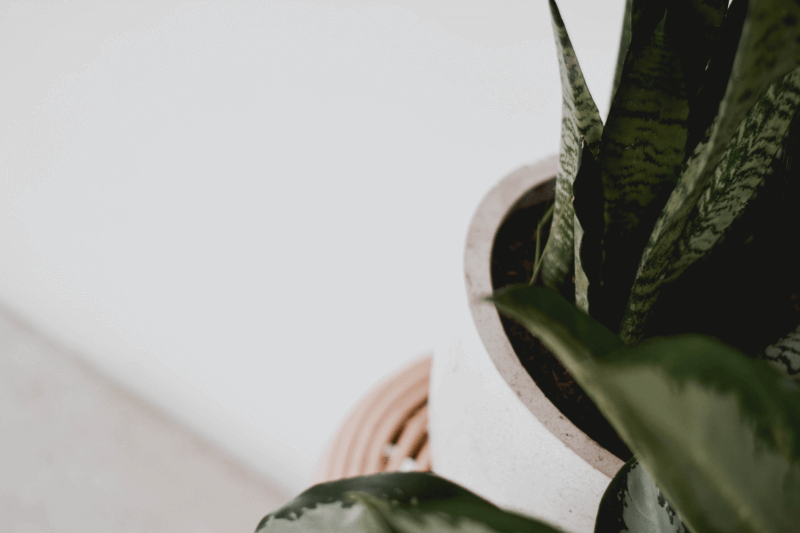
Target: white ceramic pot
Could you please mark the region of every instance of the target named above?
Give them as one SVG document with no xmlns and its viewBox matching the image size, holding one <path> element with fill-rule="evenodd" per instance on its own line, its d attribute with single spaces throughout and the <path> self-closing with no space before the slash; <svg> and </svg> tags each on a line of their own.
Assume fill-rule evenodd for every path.
<svg viewBox="0 0 800 533">
<path fill-rule="evenodd" d="M 503 179 L 483 200 L 473 218 L 467 237 L 464 263 L 467 296 L 457 335 L 436 348 L 432 364 L 429 401 L 429 431 L 433 471 L 462 485 L 500 506 L 541 519 L 572 533 L 591 533 L 599 502 L 611 478 L 622 465 L 622 461 L 596 443 L 567 419 L 544 395 L 523 367 L 507 338 L 495 307 L 480 300 L 491 292 L 490 256 L 496 232 L 515 206 L 523 204 L 530 205 L 553 198 L 552 184 L 531 194 L 525 194 L 555 177 L 558 160 L 554 157 L 535 165 L 523 167 Z"/>
</svg>

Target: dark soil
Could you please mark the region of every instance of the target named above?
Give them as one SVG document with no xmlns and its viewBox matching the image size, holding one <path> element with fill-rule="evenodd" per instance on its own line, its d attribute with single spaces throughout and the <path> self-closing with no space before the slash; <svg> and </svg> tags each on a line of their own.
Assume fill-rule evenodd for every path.
<svg viewBox="0 0 800 533">
<path fill-rule="evenodd" d="M 501 321 L 512 346 L 524 367 L 548 399 L 574 424 L 599 444 L 624 461 L 630 459 L 632 454 L 597 408 L 558 360 L 540 341 L 519 324 L 501 315 Z M 547 189 L 552 190 L 552 181 L 539 187 L 524 197 L 512 211 L 495 236 L 491 260 L 492 285 L 495 290 L 511 285 L 529 282 L 534 266 L 536 239 L 536 227 L 549 206 L 549 202 L 530 204 L 537 198 L 552 196 Z M 542 250 L 547 240 L 549 229 L 549 224 L 542 233 Z"/>
</svg>

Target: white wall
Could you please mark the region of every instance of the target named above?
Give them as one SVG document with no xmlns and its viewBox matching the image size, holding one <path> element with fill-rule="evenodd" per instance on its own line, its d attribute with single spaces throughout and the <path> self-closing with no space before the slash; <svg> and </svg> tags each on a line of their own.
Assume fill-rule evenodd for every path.
<svg viewBox="0 0 800 533">
<path fill-rule="evenodd" d="M 497 179 L 516 168 L 557 151 L 560 122 L 560 90 L 548 6 L 544 0 L 244 2 L 6 2 L 0 24 L 0 300 L 59 342 L 83 353 L 90 362 L 292 492 L 302 490 L 334 429 L 371 384 L 431 348 L 462 300 L 461 247 L 472 208 Z M 620 0 L 561 0 L 561 8 L 601 113 L 606 113 L 624 1 Z"/>
</svg>

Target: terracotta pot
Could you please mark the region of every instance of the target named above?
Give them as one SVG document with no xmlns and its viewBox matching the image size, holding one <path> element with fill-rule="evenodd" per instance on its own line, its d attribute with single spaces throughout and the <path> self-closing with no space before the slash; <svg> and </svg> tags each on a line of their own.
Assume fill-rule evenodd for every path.
<svg viewBox="0 0 800 533">
<path fill-rule="evenodd" d="M 467 238 L 464 262 L 467 298 L 458 334 L 435 349 L 431 373 L 429 401 L 429 432 L 433 470 L 499 505 L 546 521 L 567 531 L 581 533 L 592 531 L 600 499 L 611 478 L 622 465 L 622 461 L 600 446 L 568 420 L 544 395 L 523 367 L 507 338 L 495 307 L 480 300 L 492 292 L 490 258 L 495 234 L 507 216 L 517 207 L 552 199 L 557 162 L 554 157 L 535 165 L 523 167 L 503 179 L 484 199 L 474 215 Z"/>
</svg>

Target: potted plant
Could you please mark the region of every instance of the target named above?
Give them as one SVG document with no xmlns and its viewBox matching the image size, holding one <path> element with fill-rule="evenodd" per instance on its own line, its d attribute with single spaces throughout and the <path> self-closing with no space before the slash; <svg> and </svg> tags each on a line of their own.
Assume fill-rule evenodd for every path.
<svg viewBox="0 0 800 533">
<path fill-rule="evenodd" d="M 509 335 L 510 324 L 482 299 L 510 278 L 522 283 L 531 277 L 535 259 L 534 237 L 539 220 L 553 197 L 557 160 L 553 158 L 518 170 L 503 179 L 481 202 L 470 225 L 464 259 L 467 297 L 456 338 L 436 348 L 432 363 L 429 398 L 429 437 L 435 471 L 503 507 L 542 518 L 569 531 L 589 531 L 593 527 L 598 503 L 611 479 L 625 462 L 599 444 L 561 412 L 533 378 L 523 359 L 539 356 L 533 339 L 531 354 L 516 350 L 511 341 L 529 342 L 518 328 Z M 504 259 L 515 257 L 518 261 L 507 264 Z"/>
<path fill-rule="evenodd" d="M 800 516 L 800 349 L 796 238 L 800 228 L 792 206 L 800 196 L 800 169 L 796 157 L 800 135 L 795 125 L 800 96 L 800 4 L 784 0 L 653 0 L 628 2 L 613 102 L 605 125 L 597 115 L 555 3 L 551 1 L 564 89 L 564 117 L 551 226 L 530 225 L 538 237 L 528 266 L 534 282 L 541 270 L 542 286 L 518 285 L 496 291 L 491 299 L 498 308 L 528 329 L 550 350 L 636 455 L 619 468 L 603 494 L 586 499 L 596 513 L 595 531 L 797 531 Z M 311 522 L 350 510 L 347 519 L 378 531 L 552 531 L 547 525 L 508 513 L 439 478 L 410 474 L 358 479 L 317 488 L 261 524 L 263 531 L 309 530 Z M 556 437 L 551 430 L 560 421 L 537 421 L 551 433 L 539 436 L 575 464 L 537 473 L 542 491 L 553 486 L 554 500 L 565 499 L 558 477 L 577 477 L 595 484 L 609 481 L 605 470 L 623 463 L 589 457 L 601 448 L 584 435 L 588 450 L 569 448 L 572 435 Z M 502 420 L 503 411 L 532 412 L 518 401 L 525 376 L 503 368 L 491 361 L 457 360 L 450 374 L 481 373 L 488 380 L 496 367 L 505 387 L 492 392 L 501 406 L 491 414 Z M 541 455 L 540 444 L 522 426 L 506 428 L 483 468 L 484 481 L 492 483 L 493 464 L 520 464 L 519 454 Z M 560 508 L 528 511 L 566 530 L 587 531 L 586 524 L 571 522 Z M 507 194 L 507 206 L 526 206 L 547 193 L 546 187 Z M 445 401 L 432 375 L 431 425 Z M 441 471 L 433 432 L 434 470 L 458 481 L 458 473 Z M 519 172 L 517 182 L 538 172 L 546 176 L 546 166 Z M 521 493 L 517 501 L 536 500 L 541 494 Z M 527 451 L 510 441 L 521 432 Z M 471 334 L 481 345 L 488 337 Z"/>
<path fill-rule="evenodd" d="M 431 378 L 430 430 L 434 465 L 438 472 L 503 505 L 543 517 L 567 529 L 586 530 L 607 481 L 627 457 L 601 427 L 599 435 L 574 424 L 541 393 L 546 387 L 576 389 L 567 381 L 536 384 L 529 375 L 547 365 L 547 355 L 529 354 L 535 345 L 478 300 L 483 294 L 499 287 L 490 277 L 489 257 L 518 206 L 530 204 L 526 189 L 557 173 L 555 211 L 539 278 L 632 344 L 650 336 L 693 332 L 713 335 L 751 355 L 770 359 L 794 374 L 798 373 L 797 252 L 783 236 L 800 232 L 788 202 L 797 197 L 797 179 L 791 179 L 792 136 L 787 135 L 796 109 L 797 50 L 779 42 L 794 35 L 791 2 L 736 2 L 723 2 L 629 3 L 617 72 L 615 97 L 605 125 L 600 121 L 557 9 L 551 2 L 564 90 L 562 144 L 557 171 L 548 165 L 519 170 L 491 192 L 478 210 L 469 234 L 465 260 L 471 317 L 464 317 L 460 341 L 437 351 Z M 526 259 L 502 268 L 517 273 L 519 282 L 531 277 L 537 262 L 529 251 Z M 532 243 L 537 216 L 520 229 Z M 575 473 L 553 478 L 552 465 Z M 536 453 L 523 453 L 529 442 L 536 442 Z M 502 443 L 510 453 L 491 455 Z M 511 238 L 514 247 L 526 237 Z M 546 370 L 562 374 L 552 363 Z"/>
</svg>

